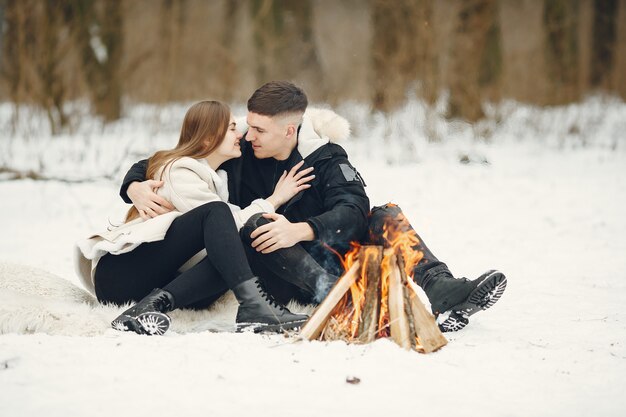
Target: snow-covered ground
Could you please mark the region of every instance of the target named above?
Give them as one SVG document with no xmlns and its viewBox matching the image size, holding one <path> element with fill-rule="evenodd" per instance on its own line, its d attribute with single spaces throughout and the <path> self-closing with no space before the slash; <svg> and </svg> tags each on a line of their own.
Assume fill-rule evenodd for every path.
<svg viewBox="0 0 626 417">
<path fill-rule="evenodd" d="M 289 414 L 308 416 L 339 415 L 534 416 L 622 416 L 626 414 L 626 272 L 626 156 L 623 138 L 614 135 L 624 123 L 624 104 L 614 106 L 605 119 L 591 104 L 575 111 L 600 117 L 595 130 L 586 122 L 577 130 L 565 130 L 567 135 L 586 135 L 576 146 L 561 146 L 556 133 L 537 124 L 581 122 L 568 111 L 556 114 L 545 111 L 530 121 L 522 117 L 489 143 L 458 139 L 431 146 L 419 139 L 412 151 L 419 162 L 400 163 L 402 138 L 376 145 L 376 136 L 386 130 L 376 124 L 361 142 L 347 143 L 353 162 L 363 174 L 372 203 L 398 202 L 433 252 L 459 276 L 474 277 L 494 267 L 506 272 L 510 283 L 502 299 L 490 310 L 473 316 L 467 329 L 447 335 L 450 344 L 430 356 L 402 350 L 386 339 L 362 346 L 341 343 L 299 342 L 280 336 L 204 332 L 151 338 L 111 331 L 95 337 L 0 334 L 0 416 L 146 415 L 259 416 Z M 117 179 L 78 183 L 24 180 L 0 182 L 0 260 L 36 266 L 76 282 L 71 255 L 73 241 L 105 223 L 107 215 L 124 211 L 117 193 Z M 20 138 L 13 140 L 12 153 L 20 164 L 19 149 L 36 149 L 45 161 L 45 150 Z M 106 172 L 94 162 L 77 162 L 83 176 Z M 50 174 L 72 176 L 70 162 L 56 161 L 62 166 Z M 404 117 L 401 128 L 389 126 L 411 137 L 409 117 Z M 536 133 L 517 142 L 510 137 L 530 130 Z M 57 156 L 60 145 L 46 139 Z M 352 375 L 361 379 L 356 385 L 345 382 Z M 469 156 L 470 164 L 458 163 L 461 155 Z M 130 137 L 127 131 L 111 147 Z M 151 132 L 140 131 L 141 141 Z"/>
</svg>

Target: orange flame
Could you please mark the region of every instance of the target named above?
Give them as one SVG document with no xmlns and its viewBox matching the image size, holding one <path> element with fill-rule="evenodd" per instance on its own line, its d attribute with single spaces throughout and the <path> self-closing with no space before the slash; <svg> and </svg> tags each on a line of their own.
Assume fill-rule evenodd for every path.
<svg viewBox="0 0 626 417">
<path fill-rule="evenodd" d="M 387 244 L 392 248 L 394 252 L 398 252 L 402 254 L 405 264 L 405 270 L 407 277 L 413 278 L 413 269 L 424 256 L 423 252 L 416 249 L 420 243 L 419 239 L 416 233 L 410 226 L 409 222 L 403 214 L 399 213 L 394 222 L 389 223 L 385 225 L 385 229 L 383 236 Z"/>
<path fill-rule="evenodd" d="M 366 264 L 361 267 L 360 275 L 352 285 L 349 291 L 333 310 L 331 323 L 332 327 L 331 331 L 336 334 L 347 334 L 347 339 L 352 340 L 357 337 L 359 325 L 362 319 L 361 315 L 365 302 L 365 294 L 367 286 Z M 385 254 L 391 251 L 402 254 L 405 262 L 405 270 L 407 277 L 413 278 L 413 269 L 425 255 L 417 249 L 420 242 L 416 233 L 410 226 L 405 216 L 401 212 L 394 220 L 385 224 L 383 235 L 386 247 Z M 390 337 L 388 303 L 389 277 L 391 268 L 389 256 L 384 256 L 381 266 L 381 294 L 379 318 L 377 336 Z M 343 268 L 347 271 L 357 259 L 361 247 L 360 243 L 352 242 L 350 250 L 343 257 L 333 249 L 327 246 L 327 248 L 337 254 L 341 262 Z"/>
</svg>

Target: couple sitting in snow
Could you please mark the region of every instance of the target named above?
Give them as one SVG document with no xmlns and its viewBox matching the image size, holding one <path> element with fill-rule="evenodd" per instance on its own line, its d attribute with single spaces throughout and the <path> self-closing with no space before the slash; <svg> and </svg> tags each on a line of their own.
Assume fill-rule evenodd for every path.
<svg viewBox="0 0 626 417">
<path fill-rule="evenodd" d="M 305 303 L 320 303 L 342 272 L 338 258 L 327 246 L 343 256 L 353 241 L 386 244 L 382 229 L 391 222 L 406 230 L 413 230 L 396 205 L 370 208 L 363 180 L 340 146 L 331 142 L 349 135 L 348 122 L 329 110 L 307 110 L 307 97 L 301 89 L 287 81 L 265 83 L 248 99 L 247 130 L 243 138 L 227 105 L 216 101 L 203 101 L 192 106 L 185 115 L 178 145 L 173 149 L 156 152 L 150 159 L 137 162 L 127 174 L 121 189 L 122 199 L 133 204 L 125 224 L 78 242 L 79 270 L 85 284 L 104 303 L 123 304 L 130 301 L 138 302 L 113 321 L 113 328 L 145 334 L 162 334 L 169 326 L 168 312 L 177 308 L 206 308 L 228 290 L 233 291 L 239 304 L 236 320 L 238 328 L 254 326 L 255 330 L 280 331 L 301 326 L 308 316 L 291 313 L 282 305 L 292 299 Z M 506 284 L 505 275 L 492 270 L 473 280 L 455 279 L 446 265 L 438 260 L 420 240 L 413 250 L 421 252 L 421 259 L 413 270 L 413 279 L 426 293 L 442 330 L 453 331 L 463 328 L 472 314 L 489 307 L 499 298 Z"/>
</svg>

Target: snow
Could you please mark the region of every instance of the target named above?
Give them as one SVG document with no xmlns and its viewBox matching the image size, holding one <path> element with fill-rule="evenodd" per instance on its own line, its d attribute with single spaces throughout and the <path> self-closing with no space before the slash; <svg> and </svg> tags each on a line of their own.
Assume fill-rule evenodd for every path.
<svg viewBox="0 0 626 417">
<path fill-rule="evenodd" d="M 623 137 L 626 105 L 610 100 L 591 100 L 578 105 L 542 110 L 508 104 L 492 111 L 501 122 L 481 128 L 491 136 L 475 141 L 477 129 L 436 120 L 436 130 L 448 139 L 440 143 L 427 143 L 425 131 L 415 128 L 422 121 L 419 108 L 402 110 L 391 123 L 375 119 L 367 126 L 362 108 L 344 109 L 356 123 L 354 140 L 344 144 L 365 180 L 372 203 L 397 202 L 433 252 L 459 276 L 475 277 L 491 267 L 504 271 L 509 279 L 506 293 L 492 309 L 473 316 L 467 329 L 446 335 L 450 344 L 430 356 L 404 351 L 385 339 L 363 346 L 332 342 L 299 342 L 282 336 L 204 332 L 148 337 L 111 331 L 94 337 L 0 334 L 0 415 L 96 416 L 125 415 L 170 415 L 269 416 L 289 412 L 299 415 L 383 415 L 580 416 L 623 416 L 626 412 L 626 313 L 622 310 L 626 299 L 626 156 Z M 39 267 L 78 283 L 72 266 L 72 242 L 122 215 L 125 208 L 117 194 L 119 178 L 132 161 L 176 138 L 176 123 L 185 105 L 161 108 L 158 123 L 148 126 L 150 112 L 140 105 L 129 111 L 130 116 L 115 126 L 99 127 L 97 122 L 78 126 L 73 134 L 54 138 L 21 130 L 2 143 L 3 161 L 21 169 L 43 165 L 46 175 L 69 179 L 92 178 L 91 182 L 33 181 L 0 181 L 0 262 L 15 262 Z M 0 105 L 0 126 L 9 119 L 7 105 Z M 358 385 L 345 382 L 349 377 L 359 377 Z M 409 153 L 405 146 L 410 140 L 414 147 Z M 470 164 L 458 163 L 466 155 Z"/>
</svg>

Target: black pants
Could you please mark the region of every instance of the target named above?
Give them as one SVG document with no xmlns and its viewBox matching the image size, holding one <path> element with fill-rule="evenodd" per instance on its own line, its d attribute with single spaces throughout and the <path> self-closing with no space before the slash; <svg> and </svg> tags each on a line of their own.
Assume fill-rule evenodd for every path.
<svg viewBox="0 0 626 417">
<path fill-rule="evenodd" d="M 283 248 L 268 254 L 258 253 L 251 245 L 253 239 L 249 236 L 255 229 L 271 221 L 258 214 L 251 217 L 246 223 L 240 232 L 246 251 L 251 268 L 264 284 L 267 291 L 278 301 L 285 304 L 292 299 L 305 303 L 318 303 L 323 300 L 336 281 L 339 275 L 322 267 L 300 243 L 288 248 Z"/>
<path fill-rule="evenodd" d="M 425 279 L 429 272 L 436 270 L 438 274 L 444 271 L 449 272 L 446 264 L 438 260 L 425 244 L 423 240 L 417 233 L 404 215 L 400 207 L 394 204 L 387 204 L 385 205 L 372 208 L 369 219 L 369 243 L 389 247 L 389 243 L 384 235 L 385 229 L 391 227 L 400 232 L 406 232 L 413 231 L 417 239 L 418 243 L 410 248 L 415 251 L 421 252 L 422 256 L 420 260 L 413 270 L 413 279 L 419 286 L 423 286 Z"/>
<path fill-rule="evenodd" d="M 269 292 L 281 303 L 285 303 L 292 299 L 305 303 L 316 302 L 321 302 L 341 273 L 336 267 L 336 263 L 320 261 L 326 259 L 317 253 L 320 249 L 321 245 L 312 246 L 305 243 L 297 244 L 292 247 L 280 249 L 269 254 L 260 253 L 250 246 L 252 240 L 249 235 L 258 227 L 271 221 L 256 214 L 249 220 L 241 231 L 241 235 L 252 270 L 261 278 Z M 385 227 L 393 225 L 397 227 L 402 231 L 414 230 L 398 206 L 391 204 L 372 208 L 369 219 L 369 237 L 366 243 L 389 246 L 384 236 Z M 422 252 L 422 258 L 414 270 L 414 281 L 421 286 L 429 271 L 436 267 L 438 273 L 447 270 L 447 266 L 436 258 L 416 233 L 419 243 L 411 249 Z M 328 249 L 324 249 L 330 257 L 335 257 Z"/>
<path fill-rule="evenodd" d="M 211 202 L 198 207 L 174 219 L 163 241 L 144 243 L 128 253 L 117 255 L 106 254 L 98 263 L 95 275 L 95 287 L 98 301 L 117 304 L 140 300 L 155 288 L 165 289 L 173 295 L 177 308 L 202 308 L 208 306 L 226 291 L 240 283 L 253 277 L 232 215 L 227 205 L 222 202 Z M 199 263 L 182 273 L 178 273 L 179 268 L 194 255 L 205 248 L 207 256 Z"/>
</svg>

